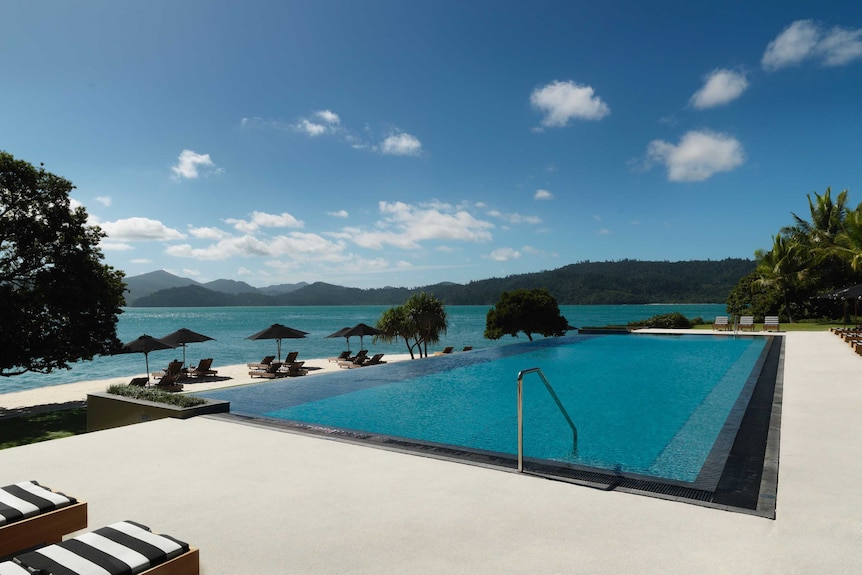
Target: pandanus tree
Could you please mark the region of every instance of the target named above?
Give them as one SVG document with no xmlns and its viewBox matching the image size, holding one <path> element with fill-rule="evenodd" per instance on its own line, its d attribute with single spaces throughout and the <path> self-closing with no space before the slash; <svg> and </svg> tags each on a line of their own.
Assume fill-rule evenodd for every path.
<svg viewBox="0 0 862 575">
<path fill-rule="evenodd" d="M 404 340 L 412 359 L 415 358 L 414 350 L 418 351 L 419 357 L 428 356 L 427 347 L 429 343 L 439 343 L 441 334 L 447 333 L 447 318 L 444 304 L 434 296 L 423 292 L 411 296 L 404 305 L 391 308 L 383 312 L 376 325 L 383 333 L 377 337 L 388 343 L 395 341 L 400 337 Z"/>
</svg>

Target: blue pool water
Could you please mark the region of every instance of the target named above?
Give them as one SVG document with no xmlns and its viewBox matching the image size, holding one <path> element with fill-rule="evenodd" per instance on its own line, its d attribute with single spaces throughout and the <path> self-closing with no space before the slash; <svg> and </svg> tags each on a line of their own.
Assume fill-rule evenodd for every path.
<svg viewBox="0 0 862 575">
<path fill-rule="evenodd" d="M 760 337 L 623 335 L 574 335 L 377 367 L 347 370 L 320 378 L 294 378 L 257 385 L 203 393 L 207 397 L 230 400 L 232 413 L 301 422 L 513 455 L 517 453 L 516 381 L 519 371 L 539 366 L 547 377 L 579 430 L 578 454 L 572 452 L 572 432 L 537 376 L 527 375 L 524 390 L 524 456 L 693 483 L 697 479 L 744 387 L 750 381 L 767 339 Z"/>
</svg>

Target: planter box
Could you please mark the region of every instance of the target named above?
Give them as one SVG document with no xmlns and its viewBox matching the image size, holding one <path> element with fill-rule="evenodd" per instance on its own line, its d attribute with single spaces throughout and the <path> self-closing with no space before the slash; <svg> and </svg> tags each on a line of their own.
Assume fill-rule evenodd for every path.
<svg viewBox="0 0 862 575">
<path fill-rule="evenodd" d="M 218 400 L 206 400 L 207 403 L 194 407 L 184 408 L 172 405 L 99 392 L 87 394 L 87 432 L 95 431 L 165 418 L 172 418 L 185 419 L 200 415 L 230 412 L 230 402 Z"/>
</svg>

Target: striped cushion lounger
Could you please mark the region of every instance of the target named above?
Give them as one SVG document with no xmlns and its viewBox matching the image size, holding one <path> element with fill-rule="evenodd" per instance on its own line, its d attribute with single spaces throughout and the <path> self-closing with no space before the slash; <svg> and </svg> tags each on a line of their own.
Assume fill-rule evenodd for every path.
<svg viewBox="0 0 862 575">
<path fill-rule="evenodd" d="M 34 573 L 45 575 L 132 575 L 145 574 L 178 575 L 182 574 L 195 575 L 199 573 L 198 550 L 170 536 L 152 533 L 148 527 L 131 521 L 122 521 L 53 545 L 15 556 L 14 562 Z"/>
<path fill-rule="evenodd" d="M 56 543 L 62 540 L 63 535 L 86 528 L 87 522 L 87 504 L 61 493 L 52 490 L 33 481 L 26 481 L 0 488 L 0 558 L 39 546 Z"/>
</svg>

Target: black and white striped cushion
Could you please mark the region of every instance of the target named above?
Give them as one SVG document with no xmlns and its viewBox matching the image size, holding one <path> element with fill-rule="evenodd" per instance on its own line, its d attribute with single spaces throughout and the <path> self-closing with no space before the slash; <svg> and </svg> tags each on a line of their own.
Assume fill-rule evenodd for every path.
<svg viewBox="0 0 862 575">
<path fill-rule="evenodd" d="M 81 535 L 69 540 L 14 557 L 16 562 L 34 571 L 40 570 L 46 575 L 134 575 L 189 551 L 189 544 L 165 535 L 154 534 L 145 526 L 129 521 L 123 521 Z"/>
<path fill-rule="evenodd" d="M 33 575 L 30 571 L 11 561 L 7 561 L 3 562 L 0 562 L 0 575 Z"/>
<path fill-rule="evenodd" d="M 63 494 L 52 491 L 40 485 L 35 481 L 27 481 L 0 488 L 0 526 L 1 526 L 73 504 L 76 500 Z"/>
</svg>

